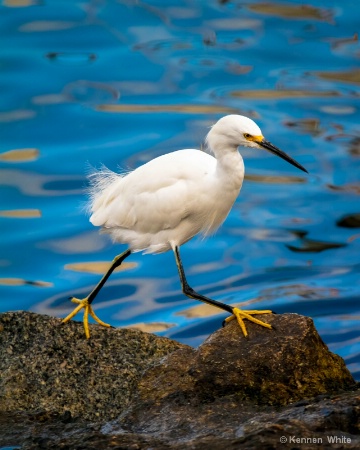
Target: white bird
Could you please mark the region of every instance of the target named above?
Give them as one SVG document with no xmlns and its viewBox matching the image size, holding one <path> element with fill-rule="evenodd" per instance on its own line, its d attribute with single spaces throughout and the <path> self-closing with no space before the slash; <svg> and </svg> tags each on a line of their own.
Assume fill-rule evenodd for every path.
<svg viewBox="0 0 360 450">
<path fill-rule="evenodd" d="M 213 155 L 194 149 L 179 150 L 156 158 L 125 175 L 118 174 L 105 169 L 91 175 L 90 202 L 89 206 L 91 213 L 90 222 L 110 234 L 114 242 L 128 244 L 128 249 L 114 259 L 109 269 L 91 293 L 84 299 L 71 298 L 78 306 L 62 322 L 68 321 L 84 308 L 84 325 L 86 337 L 90 337 L 88 322 L 89 313 L 100 325 L 110 326 L 99 319 L 95 314 L 91 305 L 94 299 L 113 271 L 133 252 L 158 253 L 173 250 L 177 265 L 183 293 L 189 297 L 207 303 L 231 313 L 226 322 L 236 318 L 245 336 L 247 332 L 243 319 L 247 319 L 270 329 L 270 325 L 251 316 L 258 314 L 268 314 L 272 311 L 246 311 L 211 299 L 197 293 L 188 284 L 180 257 L 179 247 L 201 232 L 205 236 L 215 232 L 227 217 L 241 189 L 244 177 L 244 163 L 237 147 L 263 148 L 279 156 L 296 167 L 306 172 L 305 168 L 264 138 L 259 127 L 249 118 L 239 115 L 227 115 L 219 120 L 211 129 L 206 138 L 207 147 Z"/>
</svg>

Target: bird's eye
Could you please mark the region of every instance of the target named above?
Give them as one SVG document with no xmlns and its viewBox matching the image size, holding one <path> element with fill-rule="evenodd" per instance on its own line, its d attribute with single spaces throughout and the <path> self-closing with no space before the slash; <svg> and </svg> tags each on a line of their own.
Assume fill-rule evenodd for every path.
<svg viewBox="0 0 360 450">
<path fill-rule="evenodd" d="M 250 134 L 246 133 L 245 132 L 244 136 L 247 140 L 248 139 L 252 137 Z"/>
</svg>

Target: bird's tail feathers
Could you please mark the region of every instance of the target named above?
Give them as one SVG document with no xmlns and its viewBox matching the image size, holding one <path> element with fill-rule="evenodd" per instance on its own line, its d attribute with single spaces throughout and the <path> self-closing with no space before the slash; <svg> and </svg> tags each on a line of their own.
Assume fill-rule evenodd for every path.
<svg viewBox="0 0 360 450">
<path fill-rule="evenodd" d="M 107 188 L 107 187 L 120 178 L 126 175 L 126 173 L 122 174 L 115 173 L 109 169 L 104 165 L 101 165 L 99 169 L 95 168 L 89 164 L 87 166 L 87 177 L 89 181 L 89 185 L 86 190 L 89 198 L 89 200 L 85 206 L 85 210 L 88 214 L 92 214 L 92 207 L 94 203 L 104 192 Z"/>
</svg>

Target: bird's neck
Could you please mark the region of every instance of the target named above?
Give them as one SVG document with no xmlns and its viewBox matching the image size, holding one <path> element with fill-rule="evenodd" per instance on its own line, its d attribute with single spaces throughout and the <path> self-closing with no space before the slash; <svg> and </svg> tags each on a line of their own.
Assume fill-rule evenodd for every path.
<svg viewBox="0 0 360 450">
<path fill-rule="evenodd" d="M 236 147 L 230 149 L 222 150 L 220 154 L 215 154 L 216 160 L 217 160 L 216 171 L 218 178 L 222 179 L 224 183 L 230 184 L 236 189 L 240 190 L 244 177 L 244 171 L 245 171 L 243 159 Z"/>
</svg>

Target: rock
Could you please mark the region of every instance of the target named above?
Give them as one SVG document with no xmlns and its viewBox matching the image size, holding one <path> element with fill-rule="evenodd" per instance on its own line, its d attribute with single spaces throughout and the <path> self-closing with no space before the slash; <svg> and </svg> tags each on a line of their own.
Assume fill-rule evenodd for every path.
<svg viewBox="0 0 360 450">
<path fill-rule="evenodd" d="M 265 315 L 261 318 L 275 326 L 272 331 L 248 322 L 249 339 L 245 339 L 234 321 L 214 333 L 196 350 L 167 339 L 133 330 L 113 329 L 92 326 L 90 341 L 84 338 L 82 323 L 73 322 L 60 327 L 60 320 L 30 313 L 20 312 L 0 314 L 0 446 L 11 445 L 27 450 L 43 449 L 141 449 L 146 448 L 167 449 L 290 448 L 313 449 L 314 438 L 325 448 L 360 448 L 360 391 L 340 357 L 331 353 L 318 335 L 311 319 L 294 314 Z M 339 447 L 329 445 L 327 436 L 343 440 Z M 288 445 L 279 440 L 287 438 Z M 301 442 L 297 438 L 310 439 Z"/>
<path fill-rule="evenodd" d="M 172 340 L 134 330 L 105 328 L 95 325 L 91 326 L 91 340 L 85 339 L 82 323 L 72 322 L 62 326 L 61 320 L 28 312 L 13 312 L 0 315 L 0 411 L 26 411 L 32 413 L 40 410 L 62 414 L 67 411 L 86 420 L 109 420 L 118 416 L 128 407 L 142 372 L 154 361 L 177 349 L 187 347 Z"/>
<path fill-rule="evenodd" d="M 246 324 L 250 335 L 247 340 L 239 331 L 239 327 L 235 321 L 214 333 L 197 349 L 187 347 L 171 354 L 147 372 L 140 382 L 138 390 L 143 399 L 157 401 L 166 398 L 179 398 L 188 399 L 193 403 L 210 402 L 217 398 L 236 393 L 239 398 L 250 400 L 258 404 L 285 405 L 304 398 L 326 393 L 330 393 L 353 386 L 355 382 L 341 357 L 330 352 L 319 336 L 311 319 L 295 314 L 265 315 L 261 318 L 273 325 L 275 329 L 270 331 L 253 323 Z"/>
<path fill-rule="evenodd" d="M 8 414 L 6 418 L 0 414 L 0 445 L 15 446 L 22 444 L 21 450 L 58 449 L 74 450 L 143 449 L 154 449 L 158 450 L 171 449 L 215 450 L 220 449 L 292 449 L 297 448 L 304 450 L 317 448 L 360 449 L 360 389 L 330 396 L 321 396 L 280 408 L 252 409 L 247 405 L 245 419 L 242 410 L 242 405 L 231 396 L 193 410 L 191 416 L 179 416 L 177 421 L 172 421 L 172 433 L 166 433 L 155 430 L 151 432 L 133 432 L 123 429 L 119 420 L 104 424 L 88 424 L 65 416 L 27 415 L 23 413 Z M 147 421 L 153 421 L 154 417 L 147 415 Z M 170 411 L 163 411 L 163 417 L 168 416 Z M 330 444 L 330 440 L 337 441 L 338 445 Z M 176 417 L 170 414 L 169 422 Z M 283 444 L 285 438 L 288 444 Z M 201 429 L 200 422 L 204 424 Z"/>
</svg>

